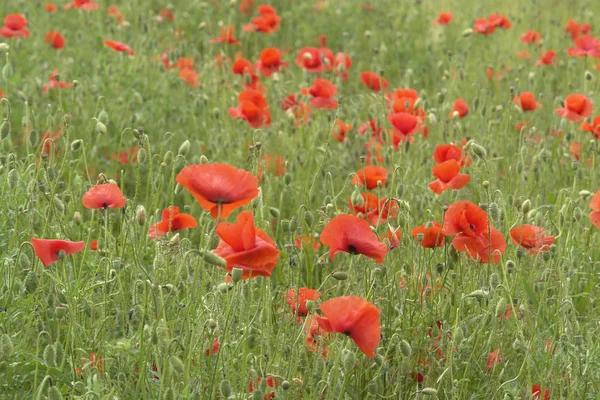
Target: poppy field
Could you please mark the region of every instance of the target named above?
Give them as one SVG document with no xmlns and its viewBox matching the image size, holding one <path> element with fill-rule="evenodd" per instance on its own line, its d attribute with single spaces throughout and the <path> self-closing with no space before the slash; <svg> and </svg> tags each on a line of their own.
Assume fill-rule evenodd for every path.
<svg viewBox="0 0 600 400">
<path fill-rule="evenodd" d="M 593 0 L 532 2 L 417 1 L 405 4 L 389 1 L 304 1 L 212 0 L 183 2 L 78 0 L 49 3 L 11 0 L 0 5 L 0 399 L 596 399 L 600 397 L 600 182 L 595 157 L 600 154 L 600 10 Z"/>
</svg>

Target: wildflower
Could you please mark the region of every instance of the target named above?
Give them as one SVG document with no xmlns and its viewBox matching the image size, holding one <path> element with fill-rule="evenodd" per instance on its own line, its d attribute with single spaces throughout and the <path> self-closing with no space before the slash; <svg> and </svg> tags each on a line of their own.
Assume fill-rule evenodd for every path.
<svg viewBox="0 0 600 400">
<path fill-rule="evenodd" d="M 497 264 L 500 260 L 502 254 L 503 254 L 506 247 L 505 237 L 496 229 L 490 226 L 489 233 L 487 229 L 479 235 L 474 237 L 462 233 L 456 236 L 452 242 L 454 248 L 458 251 L 467 252 L 471 258 L 480 262 L 481 263 L 490 263 Z"/>
<path fill-rule="evenodd" d="M 377 93 L 379 93 L 382 89 L 386 91 L 388 87 L 388 81 L 384 78 L 373 72 L 369 71 L 365 71 L 360 74 L 360 81 L 368 88 Z"/>
<path fill-rule="evenodd" d="M 591 124 L 587 122 L 584 122 L 581 124 L 579 129 L 582 131 L 586 131 L 592 133 L 596 138 L 600 140 L 600 115 L 594 118 Z"/>
<path fill-rule="evenodd" d="M 376 141 L 383 142 L 382 135 L 383 129 L 379 126 L 377 121 L 373 119 L 369 119 L 368 121 L 360 125 L 357 132 L 362 135 L 365 135 L 368 131 L 374 139 L 378 140 Z"/>
<path fill-rule="evenodd" d="M 449 118 L 453 118 L 455 116 L 459 118 L 462 118 L 466 116 L 469 112 L 469 108 L 467 104 L 464 99 L 460 98 L 458 98 L 454 103 L 452 110 L 453 111 L 449 114 Z"/>
<path fill-rule="evenodd" d="M 45 38 L 45 42 L 51 45 L 53 48 L 58 49 L 63 49 L 65 46 L 65 41 L 62 35 L 58 32 L 54 31 L 51 31 L 46 34 Z"/>
<path fill-rule="evenodd" d="M 530 60 L 532 59 L 532 55 L 526 50 L 521 50 L 523 51 L 518 52 L 516 56 L 520 59 Z"/>
<path fill-rule="evenodd" d="M 476 33 L 487 35 L 494 33 L 496 27 L 493 23 L 486 19 L 482 18 L 477 18 L 474 23 L 473 30 Z"/>
<path fill-rule="evenodd" d="M 386 239 L 388 241 L 389 245 L 389 250 L 391 250 L 399 246 L 402 238 L 402 232 L 398 229 L 392 230 L 394 229 L 388 229 L 387 232 L 383 233 L 380 239 L 382 240 Z"/>
<path fill-rule="evenodd" d="M 303 287 L 298 289 L 297 294 L 295 289 L 290 289 L 284 293 L 284 297 L 287 303 L 291 309 L 293 314 L 300 316 L 304 316 L 308 315 L 308 311 L 306 303 L 309 300 L 316 301 L 320 298 L 322 294 L 316 290 Z"/>
<path fill-rule="evenodd" d="M 222 26 L 221 28 L 221 32 L 220 36 L 214 39 L 210 40 L 209 39 L 209 43 L 223 43 L 236 45 L 240 45 L 242 43 L 237 40 L 237 39 L 233 37 L 234 26 L 228 26 L 230 27 Z"/>
<path fill-rule="evenodd" d="M 205 356 L 208 357 L 217 354 L 220 348 L 220 344 L 219 337 L 218 337 L 213 340 L 211 345 L 210 348 L 205 351 Z"/>
<path fill-rule="evenodd" d="M 57 8 L 57 7 L 55 4 L 51 3 L 46 3 L 44 4 L 44 8 L 48 13 L 52 13 L 56 12 Z"/>
<path fill-rule="evenodd" d="M 504 15 L 498 14 L 493 14 L 489 15 L 488 20 L 494 27 L 500 27 L 506 29 L 510 29 L 511 25 L 510 21 Z"/>
<path fill-rule="evenodd" d="M 352 125 L 346 123 L 340 120 L 336 120 L 332 135 L 333 135 L 334 139 L 341 143 L 345 141 L 346 135 L 347 133 L 353 129 Z"/>
<path fill-rule="evenodd" d="M 113 183 L 97 184 L 90 189 L 82 196 L 82 203 L 85 208 L 92 209 L 121 208 L 125 207 L 126 199 L 123 195 L 119 186 Z"/>
<path fill-rule="evenodd" d="M 61 89 L 70 88 L 73 86 L 72 83 L 68 83 L 63 81 L 58 81 L 55 76 L 59 75 L 59 70 L 54 70 L 51 74 L 49 80 L 50 78 L 49 82 L 44 85 L 42 89 L 42 93 L 46 93 L 51 89 Z"/>
<path fill-rule="evenodd" d="M 99 8 L 98 4 L 97 4 L 90 0 L 73 0 L 72 2 L 65 5 L 64 8 L 65 10 L 70 8 L 86 10 L 87 11 L 95 10 Z"/>
<path fill-rule="evenodd" d="M 380 339 L 380 310 L 372 304 L 361 298 L 353 296 L 342 296 L 325 301 L 321 304 L 320 309 L 323 313 L 323 317 L 316 316 L 318 324 L 325 332 L 336 333 L 342 333 L 350 337 L 364 354 L 371 358 L 375 356 L 375 350 L 379 343 Z"/>
<path fill-rule="evenodd" d="M 470 237 L 477 237 L 488 230 L 488 216 L 485 211 L 470 201 L 458 201 L 449 206 L 444 217 L 444 224 L 443 228 L 446 235 L 452 235 L 461 233 Z"/>
<path fill-rule="evenodd" d="M 26 27 L 28 23 L 25 17 L 21 14 L 9 14 L 3 19 L 4 25 L 0 29 L 0 36 L 7 38 L 24 38 L 29 37 L 30 33 Z"/>
<path fill-rule="evenodd" d="M 534 111 L 538 108 L 542 106 L 541 104 L 537 102 L 533 93 L 529 92 L 523 92 L 513 98 L 513 103 L 519 106 L 524 111 Z"/>
<path fill-rule="evenodd" d="M 352 198 L 349 199 L 349 207 L 354 215 L 362 214 L 369 223 L 370 224 L 375 226 L 384 221 L 390 216 L 395 216 L 397 212 L 397 207 L 396 203 L 389 200 L 389 198 L 379 199 L 375 194 L 368 192 L 370 193 L 361 193 L 362 201 L 362 205 L 354 204 Z"/>
<path fill-rule="evenodd" d="M 578 94 L 569 94 L 565 99 L 563 108 L 557 108 L 556 113 L 560 116 L 568 119 L 575 122 L 581 122 L 583 118 L 586 118 L 592 115 L 593 107 L 591 102 L 586 95 Z"/>
<path fill-rule="evenodd" d="M 297 248 L 302 249 L 306 249 L 310 248 L 314 251 L 317 251 L 321 246 L 321 245 L 313 236 L 309 235 L 298 235 L 296 238 L 294 243 Z"/>
<path fill-rule="evenodd" d="M 45 267 L 47 267 L 57 261 L 58 261 L 66 256 L 80 252 L 85 248 L 85 242 L 81 241 L 77 242 L 73 242 L 65 240 L 55 240 L 31 238 L 30 242 L 33 247 L 35 253 Z"/>
<path fill-rule="evenodd" d="M 231 272 L 234 267 L 243 269 L 243 279 L 255 278 L 257 276 L 270 276 L 277 263 L 280 253 L 277 249 L 274 241 L 262 230 L 255 227 L 254 221 L 254 217 L 251 211 L 243 211 L 236 217 L 236 223 L 221 222 L 217 226 L 215 232 L 220 237 L 220 241 L 213 253 L 223 258 L 227 262 L 226 271 Z"/>
<path fill-rule="evenodd" d="M 250 84 L 256 84 L 259 80 L 259 76 L 254 72 L 254 67 L 250 61 L 242 57 L 238 57 L 234 62 L 232 66 L 232 72 L 237 75 L 246 76 L 250 76 Z"/>
<path fill-rule="evenodd" d="M 499 348 L 496 348 L 494 351 L 489 354 L 487 359 L 486 366 L 489 372 L 490 371 L 494 368 L 495 364 L 496 365 L 500 362 L 501 362 L 503 357 L 502 356 L 499 352 Z"/>
<path fill-rule="evenodd" d="M 374 189 L 386 183 L 388 172 L 386 168 L 372 165 L 369 165 L 357 171 L 355 176 L 353 176 L 352 181 L 352 185 L 364 185 L 368 189 Z"/>
<path fill-rule="evenodd" d="M 436 165 L 432 170 L 433 175 L 438 179 L 430 183 L 429 184 L 429 188 L 435 193 L 439 195 L 448 189 L 458 190 L 465 186 L 470 180 L 470 176 L 466 174 L 460 174 L 460 165 L 456 160 L 452 159 Z"/>
<path fill-rule="evenodd" d="M 276 380 L 271 376 L 266 377 L 267 388 L 272 388 L 267 390 L 271 392 L 263 395 L 263 400 L 269 400 L 275 397 L 275 390 L 278 385 Z M 260 383 L 263 378 L 259 377 L 256 379 L 252 379 L 249 385 L 248 391 L 251 393 L 253 392 L 255 387 L 259 387 Z"/>
<path fill-rule="evenodd" d="M 550 65 L 554 65 L 556 60 L 557 55 L 554 51 L 550 50 L 549 50 L 544 53 L 542 53 L 540 60 L 538 60 L 535 64 L 535 66 Z"/>
<path fill-rule="evenodd" d="M 421 132 L 422 128 L 422 119 L 412 114 L 404 112 L 397 112 L 392 114 L 388 114 L 388 120 L 391 124 L 393 128 L 393 143 L 396 148 L 400 142 L 407 139 L 411 135 Z"/>
<path fill-rule="evenodd" d="M 333 83 L 326 79 L 317 78 L 312 86 L 308 88 L 302 89 L 303 94 L 312 96 L 310 103 L 313 107 L 318 108 L 322 108 L 333 109 L 337 108 L 338 102 L 332 97 L 337 93 L 337 89 Z"/>
<path fill-rule="evenodd" d="M 269 154 L 264 154 L 266 155 L 261 156 L 257 176 L 260 181 L 263 173 L 264 168 L 275 176 L 283 176 L 285 173 L 285 162 L 284 158 L 277 154 L 273 155 Z"/>
<path fill-rule="evenodd" d="M 378 263 L 382 263 L 387 251 L 387 247 L 384 243 L 380 242 L 375 234 L 370 228 L 368 223 L 364 220 L 355 216 L 344 214 L 340 214 L 329 221 L 323 230 L 320 238 L 323 245 L 330 247 L 330 256 L 333 261 L 337 253 L 344 252 L 352 254 L 361 254 L 373 259 Z"/>
<path fill-rule="evenodd" d="M 575 47 L 569 48 L 567 50 L 567 54 L 571 57 L 575 56 L 578 57 L 582 57 L 586 56 L 594 58 L 600 58 L 600 39 L 598 39 L 589 35 L 584 35 L 577 37 L 574 41 Z"/>
<path fill-rule="evenodd" d="M 524 248 L 532 255 L 536 255 L 550 250 L 550 245 L 554 244 L 555 238 L 554 236 L 545 236 L 545 229 L 534 225 L 524 224 L 524 225 L 511 229 L 510 234 L 512 241 L 516 244 Z"/>
<path fill-rule="evenodd" d="M 533 384 L 532 387 L 531 391 L 532 397 L 533 400 L 538 400 L 542 398 L 542 388 L 537 384 Z M 550 398 L 550 390 L 546 389 L 543 393 L 543 400 L 549 400 Z"/>
<path fill-rule="evenodd" d="M 431 23 L 433 24 L 448 25 L 453 19 L 454 18 L 452 13 L 448 12 L 440 12 L 437 19 L 432 21 Z"/>
<path fill-rule="evenodd" d="M 278 49 L 271 47 L 265 49 L 261 52 L 259 61 L 255 64 L 255 68 L 267 77 L 271 76 L 275 72 L 279 72 L 283 67 L 288 68 L 288 63 L 281 61 L 281 53 Z"/>
<path fill-rule="evenodd" d="M 591 29 L 590 25 L 582 23 L 583 24 L 578 24 L 575 20 L 571 19 L 569 19 L 567 23 L 567 25 L 564 31 L 566 33 L 571 35 L 572 40 L 575 40 L 578 36 L 579 38 L 580 33 L 585 35 L 589 33 Z"/>
<path fill-rule="evenodd" d="M 320 326 L 317 320 L 318 314 L 312 314 L 306 317 L 305 324 L 305 342 L 307 350 L 310 352 L 320 351 L 324 360 L 328 352 L 328 349 L 321 339 L 330 336 Z"/>
<path fill-rule="evenodd" d="M 125 18 L 119 10 L 115 5 L 113 5 L 108 7 L 107 15 L 116 19 L 118 24 L 120 24 L 126 22 Z"/>
<path fill-rule="evenodd" d="M 333 66 L 333 70 L 336 75 L 340 75 L 343 81 L 348 81 L 348 72 L 347 72 L 350 68 L 352 64 L 350 57 L 346 54 L 342 52 L 338 52 L 335 56 Z"/>
<path fill-rule="evenodd" d="M 235 108 L 229 108 L 228 112 L 231 117 L 246 120 L 251 127 L 256 128 L 263 126 L 269 126 L 271 123 L 271 117 L 265 96 L 259 91 L 251 89 L 247 89 L 238 95 L 239 105 Z"/>
<path fill-rule="evenodd" d="M 193 70 L 192 69 L 184 68 L 185 69 L 181 69 L 179 74 L 179 78 L 183 80 L 189 85 L 193 87 L 197 87 L 200 83 L 198 74 Z"/>
<path fill-rule="evenodd" d="M 96 368 L 101 376 L 105 375 L 104 374 L 104 366 L 103 357 L 98 355 L 95 351 L 89 354 L 89 359 L 83 358 L 83 356 L 81 360 L 82 368 L 76 368 L 77 375 L 81 376 L 85 373 L 89 373 L 89 369 Z"/>
<path fill-rule="evenodd" d="M 134 51 L 127 45 L 121 42 L 119 42 L 111 40 L 106 40 L 102 43 L 106 46 L 116 51 L 121 52 L 127 52 L 130 56 L 134 56 Z"/>
<path fill-rule="evenodd" d="M 443 246 L 443 243 L 445 234 L 442 228 L 439 223 L 433 222 L 416 227 L 411 230 L 411 235 L 419 242 L 422 247 L 427 248 L 432 248 L 439 247 Z"/>
<path fill-rule="evenodd" d="M 176 181 L 190 192 L 196 198 L 203 209 L 209 212 L 215 220 L 218 216 L 225 219 L 234 210 L 247 204 L 258 195 L 257 178 L 249 172 L 234 167 L 228 164 L 198 164 L 186 166 L 176 177 Z"/>
<path fill-rule="evenodd" d="M 434 161 L 438 164 L 451 160 L 455 160 L 460 163 L 460 166 L 469 166 L 472 160 L 463 152 L 462 148 L 456 145 L 452 144 L 445 144 L 436 146 L 433 156 Z"/>
<path fill-rule="evenodd" d="M 590 202 L 590 207 L 593 211 L 589 214 L 589 218 L 592 224 L 598 228 L 600 228 L 600 191 L 599 191 L 595 193 Z"/>
<path fill-rule="evenodd" d="M 155 240 L 159 237 L 169 232 L 185 229 L 193 228 L 197 226 L 197 221 L 193 216 L 183 213 L 179 213 L 179 207 L 173 206 L 162 210 L 162 217 L 161 221 L 151 226 L 148 231 L 148 235 L 151 239 Z"/>
<path fill-rule="evenodd" d="M 252 22 L 243 26 L 243 30 L 247 32 L 261 32 L 269 34 L 278 30 L 279 29 L 282 18 L 277 15 L 277 11 L 272 7 L 268 5 L 260 5 L 257 10 L 260 15 L 261 16 L 253 18 Z"/>
<path fill-rule="evenodd" d="M 174 11 L 170 9 L 164 8 L 162 9 L 161 9 L 158 15 L 158 17 L 160 21 L 164 21 L 165 20 L 169 22 L 173 22 L 175 18 Z"/>
<path fill-rule="evenodd" d="M 520 38 L 522 42 L 528 44 L 533 44 L 538 43 L 542 40 L 542 35 L 538 32 L 534 30 L 530 30 L 526 32 L 520 37 Z"/>
<path fill-rule="evenodd" d="M 129 150 L 119 153 L 120 154 L 115 153 L 109 154 L 111 155 L 105 154 L 105 157 L 116 161 L 121 164 L 126 165 L 137 162 L 137 154 L 139 150 L 139 146 L 134 146 Z"/>
<path fill-rule="evenodd" d="M 298 53 L 295 62 L 299 67 L 309 72 L 320 74 L 324 71 L 327 71 L 333 69 L 335 65 L 335 57 L 331 51 L 331 50 L 324 48 L 321 49 L 313 47 L 303 47 Z M 345 66 L 347 61 L 345 59 L 339 61 L 338 66 L 343 61 Z"/>
<path fill-rule="evenodd" d="M 312 111 L 310 107 L 307 104 L 297 101 L 297 96 L 294 94 L 292 94 L 281 100 L 281 105 L 283 110 L 289 112 L 294 117 L 296 126 L 308 123 L 310 115 Z"/>
</svg>

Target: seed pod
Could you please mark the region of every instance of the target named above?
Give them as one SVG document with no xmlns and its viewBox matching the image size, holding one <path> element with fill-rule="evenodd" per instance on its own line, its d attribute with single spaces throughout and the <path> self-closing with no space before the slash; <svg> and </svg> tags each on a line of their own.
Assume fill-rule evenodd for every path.
<svg viewBox="0 0 600 400">
<path fill-rule="evenodd" d="M 289 381 L 285 380 L 284 380 L 281 385 L 282 389 L 285 391 L 289 390 L 291 387 L 291 385 Z"/>
<path fill-rule="evenodd" d="M 169 167 L 172 165 L 174 159 L 174 155 L 172 151 L 171 152 L 170 150 L 166 152 L 163 158 L 163 164 L 161 165 Z"/>
<path fill-rule="evenodd" d="M 136 219 L 139 225 L 143 226 L 145 224 L 145 220 L 146 216 L 145 208 L 143 205 L 139 205 L 136 210 Z"/>
<path fill-rule="evenodd" d="M 309 211 L 306 211 L 304 215 L 304 219 L 308 227 L 312 227 L 313 221 L 314 223 L 314 218 L 313 214 Z"/>
<path fill-rule="evenodd" d="M 54 206 L 57 212 L 61 214 L 64 213 L 65 207 L 64 203 L 56 196 L 55 196 L 53 200 Z"/>
<path fill-rule="evenodd" d="M 526 215 L 531 209 L 531 201 L 528 199 L 526 199 L 521 205 L 521 211 L 523 215 Z"/>
<path fill-rule="evenodd" d="M 285 173 L 284 178 L 284 182 L 288 187 L 291 184 L 292 180 L 292 175 L 289 173 Z"/>
<path fill-rule="evenodd" d="M 107 129 L 105 123 L 104 125 L 101 121 L 97 121 L 95 128 L 96 132 L 102 135 L 104 135 L 107 133 Z"/>
<path fill-rule="evenodd" d="M 240 268 L 239 268 L 236 267 L 232 269 L 231 274 L 232 281 L 234 284 L 238 282 L 242 279 L 243 275 L 243 270 Z"/>
</svg>

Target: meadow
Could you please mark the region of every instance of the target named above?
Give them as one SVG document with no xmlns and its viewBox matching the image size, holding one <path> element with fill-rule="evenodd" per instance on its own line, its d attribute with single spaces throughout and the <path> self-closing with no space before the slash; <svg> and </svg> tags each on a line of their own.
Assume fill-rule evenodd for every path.
<svg viewBox="0 0 600 400">
<path fill-rule="evenodd" d="M 600 46 L 597 4 L 594 0 L 506 2 L 451 0 L 402 2 L 345 0 L 119 1 L 63 0 L 53 3 L 13 0 L 0 3 L 0 399 L 600 399 L 600 182 L 595 161 L 600 152 Z"/>
</svg>

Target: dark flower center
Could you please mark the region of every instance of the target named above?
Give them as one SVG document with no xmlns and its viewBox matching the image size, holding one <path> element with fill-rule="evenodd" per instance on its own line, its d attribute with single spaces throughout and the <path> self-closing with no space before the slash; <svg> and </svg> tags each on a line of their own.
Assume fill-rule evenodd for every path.
<svg viewBox="0 0 600 400">
<path fill-rule="evenodd" d="M 351 245 L 348 245 L 347 252 L 351 254 L 358 254 L 358 252 L 355 246 Z"/>
<path fill-rule="evenodd" d="M 348 330 L 347 330 L 342 333 L 345 334 L 343 335 L 350 336 L 351 332 Z"/>
</svg>

